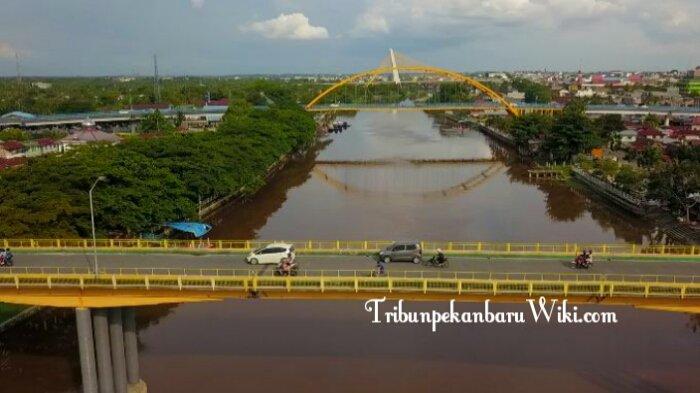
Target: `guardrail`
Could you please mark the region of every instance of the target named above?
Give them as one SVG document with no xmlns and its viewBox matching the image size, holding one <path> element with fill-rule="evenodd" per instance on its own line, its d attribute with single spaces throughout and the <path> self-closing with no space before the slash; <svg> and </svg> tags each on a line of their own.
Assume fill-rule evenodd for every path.
<svg viewBox="0 0 700 393">
<path fill-rule="evenodd" d="M 383 278 L 398 278 L 476 280 L 527 281 L 565 281 L 576 282 L 609 281 L 643 283 L 695 283 L 700 284 L 700 275 L 627 274 L 562 273 L 542 272 L 500 272 L 478 271 L 403 270 L 399 271 L 387 270 Z M 174 268 L 121 267 L 117 268 L 99 268 L 99 276 L 168 276 L 219 277 L 239 276 L 251 277 L 267 277 L 276 275 L 273 269 L 267 270 L 216 268 Z M 0 269 L 0 277 L 17 275 L 60 276 L 72 275 L 79 276 L 95 276 L 91 269 L 86 267 L 10 267 Z M 297 277 L 372 277 L 376 276 L 376 270 L 366 269 L 304 269 L 299 271 Z"/>
<path fill-rule="evenodd" d="M 285 277 L 253 274 L 252 270 L 245 274 L 205 274 L 208 270 L 201 270 L 201 274 L 174 275 L 168 274 L 79 274 L 43 274 L 7 272 L 0 274 L 0 289 L 12 289 L 12 296 L 17 296 L 15 290 L 36 289 L 81 289 L 129 290 L 129 296 L 138 296 L 133 290 L 143 290 L 145 295 L 154 290 L 189 291 L 238 291 L 253 292 L 264 291 L 287 292 L 331 292 L 418 293 L 443 293 L 459 295 L 467 294 L 497 296 L 502 295 L 545 295 L 572 296 L 670 298 L 675 299 L 700 298 L 700 284 L 697 277 L 689 277 L 684 280 L 676 279 L 672 282 L 662 281 L 630 281 L 602 279 L 593 274 L 590 280 L 579 277 L 572 279 L 561 274 L 557 279 L 544 272 L 540 277 L 529 277 L 531 273 L 509 273 L 504 277 L 496 278 L 493 273 L 466 272 L 454 273 L 455 277 L 411 277 L 404 273 L 400 275 L 376 277 L 367 275 L 367 271 L 351 271 L 346 275 L 336 270 L 334 274 Z M 101 296 L 113 296 L 111 291 Z M 220 269 L 217 273 L 226 273 Z M 479 277 L 483 274 L 490 277 Z"/>
<path fill-rule="evenodd" d="M 511 243 L 442 241 L 424 241 L 420 242 L 427 253 L 440 248 L 447 253 L 456 254 L 462 253 L 469 254 L 558 255 L 570 255 L 578 253 L 583 249 L 592 249 L 596 255 L 611 256 L 693 256 L 700 257 L 700 245 L 648 245 L 626 244 L 552 243 Z M 165 252 L 188 251 L 214 252 L 218 251 L 237 252 L 247 252 L 276 241 L 260 240 L 158 240 L 136 239 L 98 239 L 95 244 L 96 248 L 101 251 L 144 251 L 153 250 Z M 307 253 L 362 253 L 375 252 L 391 244 L 393 241 L 373 240 L 350 241 L 346 240 L 303 240 L 299 241 L 281 241 L 293 244 L 298 252 Z M 93 246 L 92 239 L 1 239 L 0 247 L 22 250 L 47 250 L 51 251 L 90 250 Z"/>
</svg>

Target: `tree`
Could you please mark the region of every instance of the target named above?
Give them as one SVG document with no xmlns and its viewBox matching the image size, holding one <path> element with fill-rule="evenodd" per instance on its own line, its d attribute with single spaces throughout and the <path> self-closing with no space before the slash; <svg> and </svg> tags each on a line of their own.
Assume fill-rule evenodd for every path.
<svg viewBox="0 0 700 393">
<path fill-rule="evenodd" d="M 602 139 L 606 141 L 610 141 L 613 135 L 622 131 L 626 128 L 623 120 L 621 115 L 617 114 L 607 114 L 601 116 L 594 121 L 594 125 L 597 133 Z"/>
<path fill-rule="evenodd" d="M 155 111 L 145 116 L 141 122 L 141 131 L 145 133 L 171 133 L 175 131 L 175 127 L 171 121 L 161 114 L 163 113 L 156 109 Z"/>
<path fill-rule="evenodd" d="M 663 201 L 667 201 L 669 205 L 674 211 L 684 213 L 686 220 L 690 221 L 690 210 L 700 202 L 700 162 L 688 161 L 675 161 L 664 165 L 657 171 L 653 172 L 650 177 L 649 196 Z"/>
<path fill-rule="evenodd" d="M 572 157 L 580 153 L 589 152 L 592 148 L 601 146 L 602 142 L 599 136 L 594 132 L 594 128 L 591 121 L 585 114 L 586 106 L 585 102 L 578 100 L 572 100 L 563 110 L 561 114 L 555 119 L 550 131 L 545 135 L 540 152 L 544 159 L 549 160 L 565 162 L 569 162 Z"/>
<path fill-rule="evenodd" d="M 9 128 L 4 130 L 0 131 L 0 141 L 8 141 L 12 140 L 17 141 L 25 141 L 29 139 L 29 134 L 21 129 L 13 128 Z"/>
<path fill-rule="evenodd" d="M 510 132 L 517 146 L 520 147 L 529 148 L 530 141 L 537 139 L 549 132 L 552 126 L 552 117 L 550 116 L 537 114 L 527 114 L 514 119 L 510 128 Z"/>
<path fill-rule="evenodd" d="M 651 128 L 657 128 L 661 124 L 660 119 L 654 114 L 651 113 L 647 114 L 643 120 L 643 125 L 644 125 Z"/>
<path fill-rule="evenodd" d="M 619 170 L 615 178 L 615 183 L 622 189 L 627 192 L 640 192 L 643 185 L 644 179 L 644 174 L 629 165 L 622 165 Z"/>
<path fill-rule="evenodd" d="M 178 110 L 176 116 L 174 123 L 174 125 L 176 128 L 180 128 L 184 122 L 185 120 L 185 116 L 183 112 Z"/>
<path fill-rule="evenodd" d="M 646 168 L 652 168 L 659 164 L 662 160 L 663 156 L 663 151 L 657 146 L 653 145 L 648 147 L 639 154 L 637 158 L 637 162 L 639 166 Z"/>
</svg>

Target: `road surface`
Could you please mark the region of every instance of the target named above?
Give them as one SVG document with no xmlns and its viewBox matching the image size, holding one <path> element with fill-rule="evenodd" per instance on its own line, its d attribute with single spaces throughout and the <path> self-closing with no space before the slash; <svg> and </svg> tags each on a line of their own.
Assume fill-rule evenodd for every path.
<svg viewBox="0 0 700 393">
<path fill-rule="evenodd" d="M 387 265 L 387 269 L 390 273 L 411 272 L 458 272 L 533 273 L 580 273 L 603 274 L 644 275 L 681 275 L 685 276 L 696 275 L 700 281 L 700 262 L 654 261 L 650 260 L 638 261 L 598 260 L 590 270 L 575 270 L 570 267 L 570 259 L 560 258 L 528 258 L 508 257 L 490 258 L 479 256 L 449 256 L 449 268 L 437 268 L 403 262 L 395 262 Z M 137 268 L 176 269 L 191 271 L 198 269 L 244 269 L 260 271 L 270 271 L 274 269 L 273 265 L 253 266 L 244 263 L 242 254 L 216 255 L 154 254 L 98 254 L 99 269 Z M 90 269 L 93 262 L 93 256 L 90 252 L 81 254 L 50 253 L 42 254 L 16 254 L 14 260 L 17 271 L 23 268 L 67 268 Z M 371 270 L 375 268 L 376 262 L 371 257 L 358 255 L 298 255 L 297 260 L 302 270 Z"/>
</svg>

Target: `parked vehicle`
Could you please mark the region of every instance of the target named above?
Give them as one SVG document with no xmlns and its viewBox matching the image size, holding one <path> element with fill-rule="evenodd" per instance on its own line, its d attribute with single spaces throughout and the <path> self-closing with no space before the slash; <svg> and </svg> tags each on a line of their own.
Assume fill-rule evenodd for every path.
<svg viewBox="0 0 700 393">
<path fill-rule="evenodd" d="M 414 241 L 410 241 L 408 242 L 396 242 L 380 251 L 379 255 L 379 259 L 385 263 L 400 261 L 412 262 L 417 264 L 422 262 L 422 248 L 420 242 Z"/>
<path fill-rule="evenodd" d="M 293 245 L 281 243 L 272 243 L 251 252 L 245 259 L 246 262 L 253 265 L 262 264 L 273 264 L 277 265 L 285 258 L 295 259 L 295 250 Z"/>
</svg>

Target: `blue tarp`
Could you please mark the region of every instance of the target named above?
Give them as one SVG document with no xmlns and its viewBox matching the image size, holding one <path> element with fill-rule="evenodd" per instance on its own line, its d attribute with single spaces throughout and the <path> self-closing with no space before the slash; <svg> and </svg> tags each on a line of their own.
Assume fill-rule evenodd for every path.
<svg viewBox="0 0 700 393">
<path fill-rule="evenodd" d="M 197 238 L 201 237 L 208 233 L 212 228 L 209 224 L 197 222 L 173 222 L 165 224 L 165 226 L 181 231 L 193 234 Z"/>
</svg>

